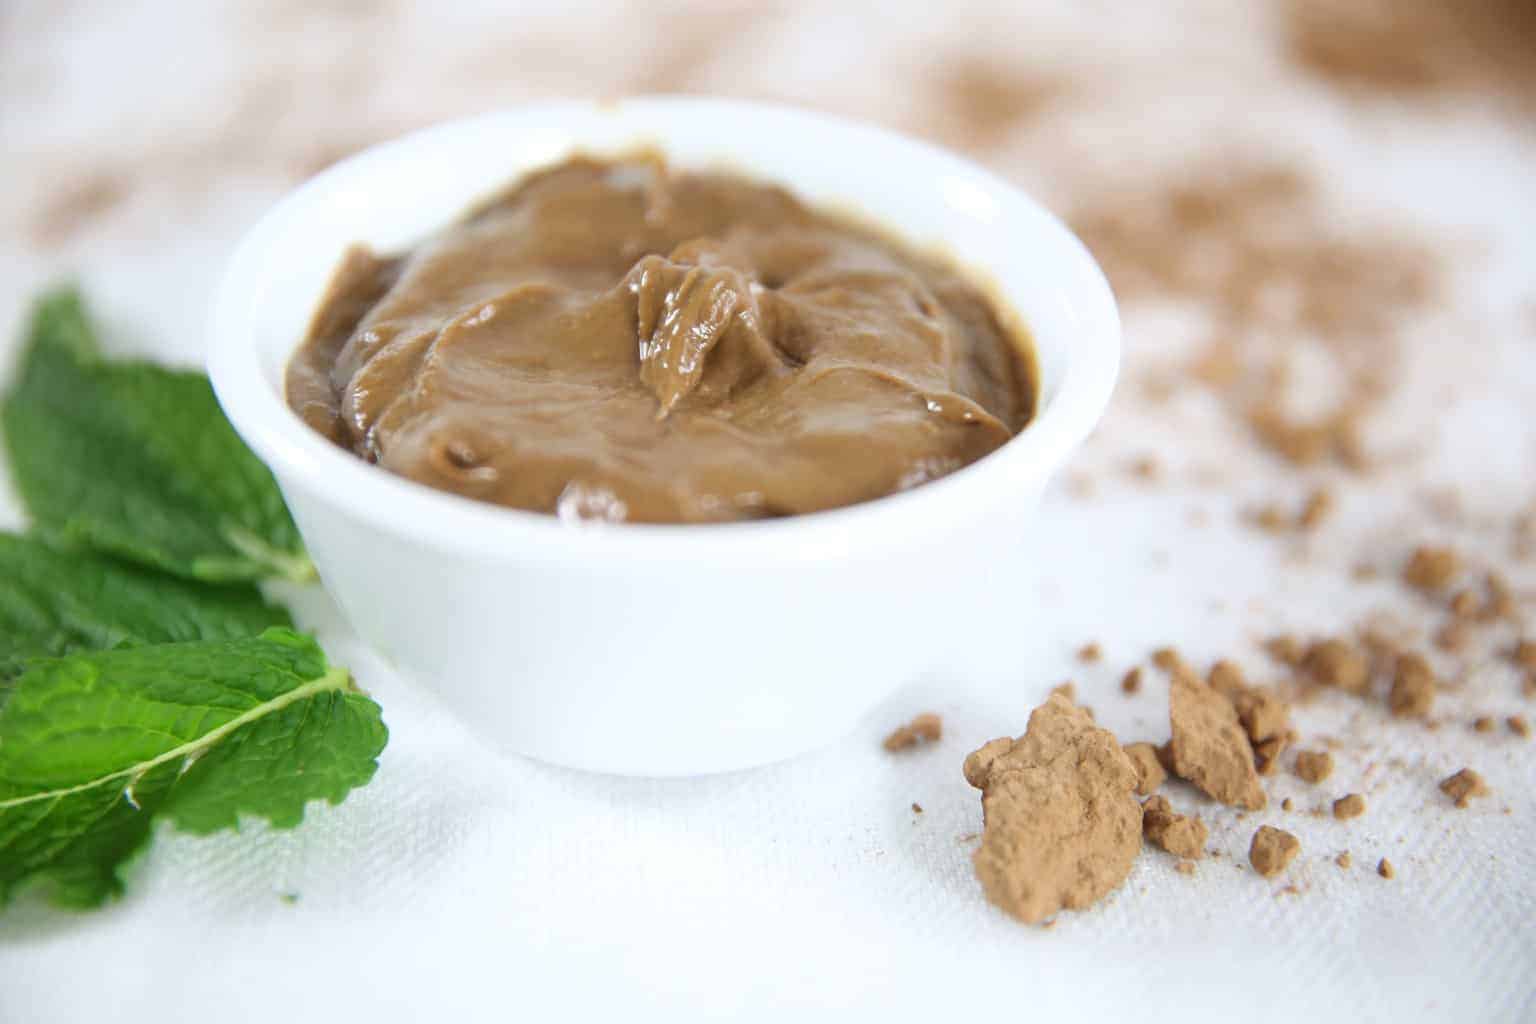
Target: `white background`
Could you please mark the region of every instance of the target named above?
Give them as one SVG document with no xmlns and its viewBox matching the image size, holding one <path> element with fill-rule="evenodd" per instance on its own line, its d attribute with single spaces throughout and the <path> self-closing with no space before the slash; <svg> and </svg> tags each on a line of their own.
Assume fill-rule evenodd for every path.
<svg viewBox="0 0 1536 1024">
<path fill-rule="evenodd" d="M 375 783 L 288 834 L 257 828 L 204 841 L 164 833 L 131 872 L 127 898 L 95 915 L 65 915 L 24 901 L 0 916 L 0 1022 L 199 1020 L 491 1020 L 662 1011 L 669 1017 L 808 1010 L 950 1017 L 977 1009 L 1015 1019 L 1531 1019 L 1536 1013 L 1536 771 L 1530 742 L 1468 730 L 1471 716 L 1522 711 L 1517 681 L 1495 658 L 1474 658 L 1431 733 L 1354 702 L 1324 700 L 1297 713 L 1308 742 L 1336 741 L 1337 774 L 1320 788 L 1274 779 L 1271 811 L 1241 819 L 1174 788 L 1175 805 L 1204 815 L 1219 853 L 1188 879 L 1152 850 L 1104 904 L 1040 930 L 1014 924 L 982 901 L 969 866 L 980 803 L 959 775 L 964 754 L 990 737 L 1022 731 L 1029 709 L 1065 677 L 1124 740 L 1166 738 L 1165 686 L 1153 676 L 1138 699 L 1119 695 L 1117 677 L 1156 644 L 1178 643 L 1194 661 L 1232 654 L 1263 676 L 1255 639 L 1282 629 L 1337 630 L 1369 611 L 1424 614 L 1392 581 L 1351 582 L 1358 559 L 1392 571 L 1413 542 L 1442 538 L 1505 568 L 1528 598 L 1536 572 L 1508 558 L 1509 511 L 1533 498 L 1536 375 L 1536 148 L 1530 111 L 1479 93 L 1409 103 L 1339 94 L 1286 66 L 1273 11 L 1259 4 L 928 5 L 509 9 L 490 5 L 21 3 L 0 6 L 0 354 L 9 352 L 29 294 L 65 272 L 81 275 L 118 348 L 195 363 L 210 287 L 235 239 L 276 197 L 331 158 L 424 122 L 537 97 L 688 89 L 802 102 L 956 143 L 1065 212 L 1103 189 L 1164 181 L 1201 162 L 1259 155 L 1308 164 L 1323 176 L 1341 219 L 1391 223 L 1434 241 L 1451 266 L 1445 300 L 1404 329 L 1400 386 L 1380 431 L 1415 455 L 1364 481 L 1301 476 L 1263 457 L 1205 395 L 1149 404 L 1138 384 L 1181 350 L 1198 308 L 1128 308 L 1126 384 L 1080 464 L 1098 483 L 1093 499 L 1056 495 L 1033 524 L 1039 568 L 1030 580 L 958 581 L 997 589 L 996 611 L 943 673 L 913 683 L 835 747 L 781 766 L 707 780 L 652 782 L 577 775 L 496 752 L 354 645 L 320 594 L 299 597 L 306 620 L 381 702 L 393 734 Z M 974 62 L 1072 82 L 1062 97 L 982 140 L 958 134 L 944 69 Z M 1316 538 L 1288 541 L 1252 533 L 1239 514 L 1253 500 L 1295 501 L 1318 479 L 1338 487 L 1341 513 Z M 1245 867 L 1246 840 L 1260 822 L 1294 830 L 1304 852 L 1284 877 L 1264 882 Z M 943 742 L 896 758 L 879 749 L 886 730 L 930 708 L 946 718 Z M 1466 811 L 1451 810 L 1434 783 L 1465 764 L 1481 770 L 1496 792 Z M 1350 790 L 1367 794 L 1368 815 L 1347 825 L 1305 813 Z M 1146 452 L 1168 467 L 1156 486 L 1130 480 L 1119 468 Z M 1090 639 L 1105 645 L 1103 665 L 1075 666 L 1071 652 Z M 20 525 L 20 510 L 0 493 L 0 523 Z M 1397 864 L 1395 882 L 1372 873 L 1381 855 Z M 1458 489 L 1462 515 L 1431 498 Z"/>
</svg>

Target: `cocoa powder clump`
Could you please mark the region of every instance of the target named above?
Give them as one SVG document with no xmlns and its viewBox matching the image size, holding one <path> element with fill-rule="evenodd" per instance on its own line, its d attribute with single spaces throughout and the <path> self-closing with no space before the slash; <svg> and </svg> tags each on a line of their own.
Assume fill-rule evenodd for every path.
<svg viewBox="0 0 1536 1024">
<path fill-rule="evenodd" d="M 1269 691 L 1255 688 L 1243 692 L 1233 700 L 1241 722 L 1251 741 L 1256 744 L 1283 736 L 1287 730 L 1289 719 L 1289 705 Z"/>
<path fill-rule="evenodd" d="M 1471 769 L 1465 768 L 1440 782 L 1439 788 L 1451 798 L 1457 808 L 1466 808 L 1472 798 L 1486 796 L 1491 792 L 1480 774 Z"/>
<path fill-rule="evenodd" d="M 1300 842 L 1291 833 L 1265 825 L 1259 828 L 1254 834 L 1250 844 L 1249 859 L 1255 871 L 1267 879 L 1285 870 L 1300 852 Z"/>
<path fill-rule="evenodd" d="M 1201 859 L 1208 836 L 1207 828 L 1198 817 L 1181 815 L 1174 812 L 1167 798 L 1155 795 L 1148 798 L 1143 805 L 1143 832 L 1145 839 L 1175 856 L 1191 861 Z"/>
<path fill-rule="evenodd" d="M 1231 702 L 1191 674 L 1174 674 L 1171 686 L 1170 716 L 1175 774 L 1188 781 L 1219 802 L 1252 810 L 1262 809 L 1266 804 L 1266 796 L 1259 782 L 1250 741 Z"/>
<path fill-rule="evenodd" d="M 1521 738 L 1529 738 L 1531 732 L 1531 728 L 1527 719 L 1522 715 L 1515 714 L 1510 716 L 1506 719 L 1506 723 L 1510 731 Z"/>
<path fill-rule="evenodd" d="M 1137 771 L 1112 734 L 1094 724 L 1087 712 L 1055 693 L 1031 714 L 1025 735 L 1017 740 L 1002 738 L 988 743 L 967 757 L 963 771 L 969 783 L 983 791 L 984 833 L 972 861 L 987 898 L 1010 914 L 1029 924 L 1045 920 L 1064 908 L 1081 910 L 1123 883 L 1141 847 L 1142 813 L 1134 794 L 1138 781 Z"/>
<path fill-rule="evenodd" d="M 1160 670 L 1172 676 L 1193 674 L 1193 671 L 1177 650 L 1170 647 L 1162 647 L 1153 651 L 1151 658 L 1153 665 Z"/>
<path fill-rule="evenodd" d="M 1120 686 L 1122 692 L 1127 695 L 1133 695 L 1140 691 L 1142 677 L 1142 670 L 1138 667 L 1132 667 L 1122 678 Z"/>
<path fill-rule="evenodd" d="M 903 751 L 925 743 L 937 742 L 942 736 L 942 720 L 939 715 L 929 712 L 920 714 L 909 723 L 898 728 L 888 735 L 883 742 L 884 749 L 891 752 Z"/>
<path fill-rule="evenodd" d="M 1125 746 L 1124 751 L 1131 760 L 1137 772 L 1138 780 L 1136 791 L 1139 796 L 1148 796 L 1157 790 L 1167 779 L 1167 773 L 1158 756 L 1157 749 L 1153 744 L 1146 742 L 1136 742 Z"/>
<path fill-rule="evenodd" d="M 1392 715 L 1399 717 L 1426 718 L 1432 708 L 1436 694 L 1437 682 L 1434 672 L 1428 662 L 1423 656 L 1413 653 L 1404 653 L 1397 657 L 1392 686 L 1389 696 L 1389 705 Z"/>
<path fill-rule="evenodd" d="M 1453 581 L 1460 571 L 1460 558 L 1452 548 L 1443 547 L 1421 546 L 1414 551 L 1403 571 L 1404 583 L 1427 594 L 1444 589 Z"/>
<path fill-rule="evenodd" d="M 1246 678 L 1240 667 L 1230 660 L 1222 659 L 1213 664 L 1207 676 L 1208 686 L 1230 699 L 1234 699 L 1247 690 Z"/>
<path fill-rule="evenodd" d="M 1471 619 L 1480 613 L 1482 604 L 1477 594 L 1469 589 L 1463 589 L 1455 594 L 1451 600 L 1449 607 L 1452 614 L 1459 618 Z"/>
<path fill-rule="evenodd" d="M 1368 658 L 1352 644 L 1340 639 L 1328 639 L 1313 644 L 1308 650 L 1302 665 L 1305 672 L 1316 682 L 1323 685 L 1336 687 L 1347 692 L 1362 693 L 1368 685 L 1370 675 Z"/>
<path fill-rule="evenodd" d="M 1261 775 L 1266 776 L 1273 775 L 1278 771 L 1280 756 L 1290 743 L 1293 733 L 1287 732 L 1253 744 L 1256 771 Z"/>
<path fill-rule="evenodd" d="M 1435 645 L 1440 649 L 1449 653 L 1460 653 L 1466 650 L 1472 638 L 1470 623 L 1465 620 L 1453 618 L 1442 626 L 1435 635 Z"/>
<path fill-rule="evenodd" d="M 1363 796 L 1351 793 L 1337 800 L 1332 804 L 1332 812 L 1335 819 L 1340 820 L 1349 820 L 1359 817 L 1365 813 L 1366 807 L 1366 802 Z"/>
<path fill-rule="evenodd" d="M 1377 866 L 1377 872 L 1380 877 L 1387 880 L 1392 880 L 1396 874 L 1395 870 L 1391 862 L 1386 858 L 1381 858 Z"/>
<path fill-rule="evenodd" d="M 1275 660 L 1290 667 L 1298 667 L 1305 657 L 1307 648 L 1299 638 L 1289 634 L 1281 634 L 1268 639 L 1265 644 L 1265 650 Z"/>
<path fill-rule="evenodd" d="M 1305 782 L 1315 785 L 1325 780 L 1331 775 L 1333 768 L 1333 757 L 1328 751 L 1300 750 L 1297 754 L 1294 767 L 1295 774 Z"/>
<path fill-rule="evenodd" d="M 1297 525 L 1301 530 L 1310 531 L 1318 528 L 1332 512 L 1335 502 L 1332 492 L 1324 488 L 1320 488 L 1313 491 L 1308 497 L 1298 517 Z"/>
</svg>

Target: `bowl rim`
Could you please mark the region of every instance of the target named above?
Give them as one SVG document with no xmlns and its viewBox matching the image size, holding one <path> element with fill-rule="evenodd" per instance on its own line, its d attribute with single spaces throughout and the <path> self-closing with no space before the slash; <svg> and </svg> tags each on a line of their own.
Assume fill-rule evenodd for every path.
<svg viewBox="0 0 1536 1024">
<path fill-rule="evenodd" d="M 360 151 L 332 166 L 285 195 L 246 233 L 226 265 L 211 307 L 208 370 L 217 398 L 234 427 L 286 487 L 291 481 L 401 538 L 425 540 L 448 550 L 521 558 L 604 557 L 632 560 L 704 557 L 761 562 L 879 553 L 896 544 L 969 520 L 978 508 L 1019 495 L 1022 486 L 1041 486 L 1091 432 L 1106 408 L 1118 373 L 1121 327 L 1112 289 L 1086 247 L 1052 212 L 1003 179 L 941 148 L 876 126 L 781 104 L 682 96 L 647 96 L 614 101 L 559 100 L 525 104 L 432 125 Z M 347 186 L 410 149 L 431 148 L 440 138 L 521 118 L 580 111 L 621 117 L 634 110 L 649 118 L 704 112 L 743 121 L 757 117 L 839 131 L 863 153 L 883 151 L 918 169 L 962 176 L 996 201 L 1005 222 L 1028 221 L 1075 281 L 1074 307 L 1083 315 L 1084 330 L 1071 341 L 1058 388 L 1042 397 L 1034 419 L 1004 445 L 960 470 L 906 491 L 839 508 L 770 520 L 699 524 L 573 523 L 546 513 L 515 509 L 436 489 L 379 468 L 332 444 L 302 421 L 264 374 L 245 323 L 263 268 L 280 254 L 282 229 L 294 210 L 319 195 Z M 664 134 L 654 142 L 665 153 L 669 141 Z"/>
</svg>

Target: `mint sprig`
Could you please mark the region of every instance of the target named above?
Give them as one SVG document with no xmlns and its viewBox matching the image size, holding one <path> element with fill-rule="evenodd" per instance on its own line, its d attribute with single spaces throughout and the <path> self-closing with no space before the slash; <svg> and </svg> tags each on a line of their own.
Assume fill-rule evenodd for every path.
<svg viewBox="0 0 1536 1024">
<path fill-rule="evenodd" d="M 256 635 L 268 627 L 293 625 L 287 610 L 266 601 L 256 588 L 246 585 L 207 586 L 87 552 L 61 552 L 34 538 L 0 533 L 0 684 L 19 673 L 28 658 L 65 655 L 76 651 L 205 639 L 229 639 Z"/>
<path fill-rule="evenodd" d="M 45 295 L 34 307 L 18 377 L 0 409 L 13 478 L 38 526 L 60 544 L 98 550 L 178 575 L 221 582 L 282 578 L 307 582 L 315 573 L 270 472 L 241 441 L 220 410 L 206 376 L 138 361 L 108 360 L 101 353 L 81 298 L 73 289 Z"/>
<path fill-rule="evenodd" d="M 388 735 L 377 704 L 358 692 L 346 670 L 331 666 L 313 639 L 293 632 L 287 611 L 267 601 L 253 583 L 268 578 L 313 579 L 314 573 L 273 479 L 226 422 L 203 375 L 104 357 L 78 294 L 65 289 L 44 297 L 34 309 L 18 379 L 0 406 L 12 474 L 33 522 L 28 537 L 0 533 L 0 906 L 21 887 L 36 887 L 63 907 L 93 907 L 121 891 L 124 864 L 149 841 L 159 820 L 196 835 L 239 826 L 242 819 L 264 819 L 277 829 L 297 826 L 311 801 L 337 803 L 372 778 Z"/>
<path fill-rule="evenodd" d="M 338 803 L 353 789 L 370 781 L 388 736 L 376 704 L 357 692 L 345 670 L 331 667 L 314 641 L 288 630 L 271 629 L 254 638 L 134 647 L 34 661 L 21 676 L 0 715 L 0 902 L 25 880 L 51 883 L 54 900 L 73 906 L 91 906 L 120 891 L 119 866 L 148 838 L 153 819 L 165 818 L 186 831 L 203 834 L 238 825 L 242 817 L 263 818 L 280 828 L 298 825 L 310 800 Z"/>
</svg>

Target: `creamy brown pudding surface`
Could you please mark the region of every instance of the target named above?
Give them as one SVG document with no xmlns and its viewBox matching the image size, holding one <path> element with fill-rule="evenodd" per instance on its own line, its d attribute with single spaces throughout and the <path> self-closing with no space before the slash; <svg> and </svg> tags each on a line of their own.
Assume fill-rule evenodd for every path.
<svg viewBox="0 0 1536 1024">
<path fill-rule="evenodd" d="M 381 257 L 357 247 L 347 255 L 287 376 L 288 402 L 313 428 L 362 457 L 421 483 L 484 500 L 570 518 L 649 522 L 723 521 L 790 515 L 847 505 L 910 488 L 973 462 L 1008 441 L 1032 416 L 1036 390 L 1027 341 L 956 267 L 910 251 L 869 228 L 805 207 L 786 191 L 723 174 L 670 172 L 657 158 L 637 157 L 615 162 L 575 159 L 529 178 L 407 254 Z"/>
</svg>

